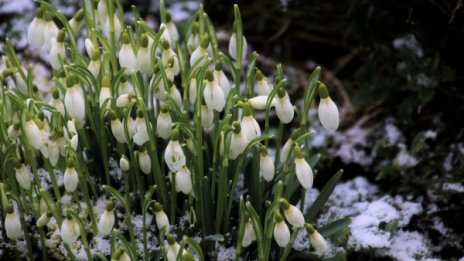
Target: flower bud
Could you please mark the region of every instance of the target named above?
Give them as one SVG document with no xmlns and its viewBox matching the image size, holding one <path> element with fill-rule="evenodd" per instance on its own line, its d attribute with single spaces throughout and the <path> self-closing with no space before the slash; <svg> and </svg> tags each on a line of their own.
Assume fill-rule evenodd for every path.
<svg viewBox="0 0 464 261">
<path fill-rule="evenodd" d="M 224 94 L 224 96 L 226 99 L 230 91 L 231 87 L 230 83 L 223 70 L 221 69 L 223 68 L 216 68 L 213 73 L 216 80 L 218 84 L 221 88 Z M 220 66 L 220 60 L 217 65 L 218 66 Z"/>
<path fill-rule="evenodd" d="M 156 223 L 158 227 L 159 230 L 165 229 L 165 232 L 169 232 L 169 220 L 166 214 L 163 209 L 162 205 L 160 203 L 156 202 L 154 205 L 155 217 Z"/>
<path fill-rule="evenodd" d="M 50 220 L 53 215 L 51 211 L 47 210 L 49 211 L 44 212 L 39 218 L 36 223 L 37 227 L 42 227 L 48 224 Z"/>
<path fill-rule="evenodd" d="M 77 223 L 68 215 L 63 221 L 61 226 L 60 233 L 62 240 L 70 246 L 72 247 L 75 242 L 80 236 L 80 229 Z"/>
<path fill-rule="evenodd" d="M 236 120 L 233 124 L 234 130 L 234 132 L 231 137 L 229 153 L 229 159 L 235 160 L 245 149 L 247 144 L 248 143 L 247 138 L 241 129 L 240 125 Z"/>
<path fill-rule="evenodd" d="M 119 57 L 119 63 L 121 67 L 122 68 L 126 68 L 125 73 L 127 75 L 133 72 L 138 70 L 138 65 L 135 53 L 134 52 L 130 43 L 130 38 L 127 32 L 122 33 L 122 45 L 120 49 L 118 57 Z"/>
<path fill-rule="evenodd" d="M 326 87 L 322 82 L 319 86 L 320 102 L 318 109 L 318 116 L 321 123 L 325 129 L 330 130 L 336 130 L 339 125 L 339 113 L 338 109 L 336 105 L 332 100 L 329 95 Z"/>
<path fill-rule="evenodd" d="M 20 237 L 21 231 L 21 226 L 19 218 L 12 204 L 10 202 L 7 206 L 7 208 L 4 225 L 7 237 L 12 240 L 16 240 Z"/>
<path fill-rule="evenodd" d="M 171 38 L 171 41 L 174 42 L 178 40 L 179 38 L 179 34 L 177 29 L 171 18 L 171 16 L 169 12 L 167 13 L 166 14 L 166 25 L 167 31 L 168 31 Z"/>
<path fill-rule="evenodd" d="M 27 37 L 29 44 L 32 48 L 39 49 L 43 46 L 44 42 L 44 32 L 45 22 L 43 18 L 43 16 L 44 10 L 41 8 L 37 8 L 34 19 L 32 21 L 30 25 L 28 26 Z"/>
<path fill-rule="evenodd" d="M 172 120 L 170 115 L 169 112 L 166 107 L 162 107 L 157 119 L 157 132 L 160 137 L 165 140 L 169 139 L 171 135 L 172 125 Z"/>
<path fill-rule="evenodd" d="M 114 111 L 110 111 L 108 114 L 109 119 L 110 117 L 111 122 L 110 124 L 112 133 L 116 140 L 120 143 L 125 143 L 126 141 L 124 129 L 124 127 L 120 119 L 119 119 Z"/>
<path fill-rule="evenodd" d="M 179 142 L 179 135 L 178 130 L 173 130 L 171 137 L 171 139 L 168 144 L 165 151 L 165 161 L 167 165 L 172 172 L 176 172 L 180 170 L 180 168 L 184 166 L 186 164 L 186 160 L 185 155 Z"/>
<path fill-rule="evenodd" d="M 142 35 L 141 44 L 140 48 L 138 49 L 137 56 L 138 68 L 142 74 L 144 74 L 150 76 L 153 74 L 153 68 L 151 60 L 151 47 L 149 44 L 149 40 L 148 36 L 144 35 Z"/>
<path fill-rule="evenodd" d="M 262 148 L 261 146 L 260 159 L 260 173 L 264 179 L 264 180 L 268 181 L 268 182 L 272 180 L 275 174 L 275 167 L 274 163 L 272 159 L 268 154 L 267 149 L 264 145 Z"/>
<path fill-rule="evenodd" d="M 100 217 L 98 224 L 98 230 L 101 235 L 105 236 L 110 234 L 114 226 L 115 222 L 115 218 L 113 208 L 113 202 L 110 198 L 110 200 L 108 200 L 106 204 L 106 208 Z"/>
<path fill-rule="evenodd" d="M 283 199 L 281 199 L 281 204 L 284 210 L 284 214 L 287 221 L 294 227 L 299 228 L 304 226 L 304 221 L 305 223 L 304 217 L 302 213 L 298 208 L 294 206 L 289 204 L 287 200 Z"/>
<path fill-rule="evenodd" d="M 55 23 L 54 22 L 50 13 L 46 11 L 44 13 L 45 23 L 43 31 L 44 47 L 49 51 L 51 47 L 51 39 L 53 38 L 57 38 L 59 30 Z"/>
<path fill-rule="evenodd" d="M 21 188 L 22 188 L 25 190 L 30 190 L 31 186 L 31 180 L 32 174 L 29 169 L 28 169 L 22 164 L 17 163 L 17 166 L 15 166 L 15 173 L 16 179 Z"/>
<path fill-rule="evenodd" d="M 254 86 L 256 91 L 259 96 L 267 96 L 271 93 L 272 89 L 272 88 L 267 78 L 265 77 L 264 76 L 260 70 L 257 70 L 256 73 L 256 80 L 257 80 Z"/>
<path fill-rule="evenodd" d="M 300 147 L 299 146 L 295 146 L 294 150 L 295 154 L 295 161 L 294 159 L 295 167 L 295 172 L 298 180 L 303 187 L 307 190 L 313 187 L 313 172 L 311 168 L 304 158 Z"/>
<path fill-rule="evenodd" d="M 173 261 L 177 260 L 177 256 L 179 252 L 180 248 L 180 246 L 175 240 L 174 236 L 170 234 L 167 235 L 169 245 L 167 251 L 167 257 L 168 261 Z"/>
<path fill-rule="evenodd" d="M 290 238 L 290 233 L 289 229 L 287 225 L 279 213 L 276 213 L 276 222 L 274 226 L 274 238 L 277 244 L 281 247 L 285 247 L 288 245 Z"/>
<path fill-rule="evenodd" d="M 191 105 L 194 105 L 196 101 L 197 83 L 197 82 L 196 78 L 192 77 L 190 80 L 189 87 L 189 100 Z"/>
<path fill-rule="evenodd" d="M 229 46 L 228 48 L 230 56 L 231 57 L 236 60 L 237 60 L 238 56 L 237 49 L 237 37 L 235 32 L 233 32 L 229 41 Z M 242 45 L 242 55 L 241 60 L 244 61 L 247 53 L 247 42 L 245 36 L 243 36 Z"/>
<path fill-rule="evenodd" d="M 55 38 L 51 38 L 51 47 L 49 55 L 49 62 L 53 69 L 57 70 L 61 68 L 61 61 L 62 59 L 65 63 L 66 53 L 64 44 L 61 40 L 61 42 Z M 58 35 L 59 38 L 64 36 L 64 30 L 61 30 Z"/>
<path fill-rule="evenodd" d="M 205 35 L 201 38 L 201 42 L 198 46 L 193 52 L 190 58 L 190 66 L 193 67 L 198 60 L 205 56 L 208 56 L 208 52 L 207 50 L 209 43 L 209 37 L 206 35 Z"/>
<path fill-rule="evenodd" d="M 268 101 L 268 96 L 257 96 L 248 100 L 250 103 L 252 108 L 256 110 L 262 110 L 266 109 L 267 99 Z M 270 104 L 271 109 L 276 104 L 276 100 L 274 97 Z"/>
<path fill-rule="evenodd" d="M 120 167 L 123 172 L 128 172 L 130 169 L 130 163 L 127 158 L 123 155 L 120 159 Z"/>
<path fill-rule="evenodd" d="M 138 111 L 138 116 L 136 120 L 136 132 L 134 136 L 133 137 L 134 143 L 135 143 L 139 146 L 141 146 L 145 144 L 149 139 L 147 127 L 144 115 L 143 114 L 141 111 Z"/>
<path fill-rule="evenodd" d="M 71 118 L 76 119 L 77 122 L 81 123 L 85 123 L 85 99 L 81 88 L 78 83 L 77 76 L 69 76 L 66 80 L 66 84 L 68 88 L 67 88 L 64 101 L 65 107 L 67 112 Z"/>
<path fill-rule="evenodd" d="M 110 81 L 109 76 L 105 75 L 102 80 L 102 87 L 100 90 L 99 99 L 99 103 L 101 109 L 103 105 L 107 99 L 111 99 Z"/>
<path fill-rule="evenodd" d="M 250 141 L 260 136 L 261 136 L 261 130 L 259 125 L 255 118 L 253 116 L 252 112 L 251 105 L 249 102 L 245 102 L 243 108 L 243 117 L 240 125 L 241 125 L 242 132 L 244 133 L 247 138 L 248 141 Z"/>
<path fill-rule="evenodd" d="M 193 188 L 191 174 L 189 169 L 185 166 L 184 166 L 176 173 L 175 177 L 176 187 L 176 191 L 180 191 L 187 195 L 193 192 Z"/>
<path fill-rule="evenodd" d="M 207 107 L 206 105 L 202 105 L 201 108 L 201 119 L 202 125 L 205 131 L 208 132 L 212 130 L 214 126 L 214 112 Z"/>
<path fill-rule="evenodd" d="M 225 104 L 225 98 L 224 94 L 222 90 L 218 84 L 214 79 L 213 75 L 209 70 L 206 75 L 207 78 L 206 85 L 203 92 L 205 102 L 207 106 L 210 110 L 215 110 L 221 113 L 224 108 Z"/>
<path fill-rule="evenodd" d="M 251 220 L 249 219 L 245 224 L 243 240 L 242 241 L 242 246 L 245 247 L 249 246 L 252 242 L 256 240 L 256 234 L 253 227 Z"/>
<path fill-rule="evenodd" d="M 277 95 L 277 100 L 275 105 L 276 113 L 280 121 L 285 124 L 291 122 L 294 116 L 294 109 L 292 104 L 288 95 L 285 91 L 283 91 Z"/>
<path fill-rule="evenodd" d="M 85 14 L 83 9 L 81 9 L 76 12 L 76 13 L 70 20 L 69 22 L 68 22 L 73 32 L 74 37 L 75 36 L 78 36 L 80 28 L 82 23 L 81 23 L 83 19 Z"/>
<path fill-rule="evenodd" d="M 312 225 L 308 224 L 305 225 L 307 231 L 309 235 L 311 244 L 319 255 L 321 255 L 327 252 L 327 243 L 320 233 L 316 230 L 314 229 Z"/>
<path fill-rule="evenodd" d="M 65 187 L 66 192 L 69 193 L 73 193 L 77 188 L 77 187 L 79 180 L 78 174 L 74 166 L 74 163 L 72 159 L 69 159 L 67 163 L 67 167 L 64 174 L 63 179 L 63 183 Z"/>
<path fill-rule="evenodd" d="M 145 150 L 138 152 L 138 161 L 140 169 L 144 174 L 149 174 L 151 171 L 151 159 L 146 150 Z"/>
<path fill-rule="evenodd" d="M 44 142 L 43 137 L 39 128 L 36 123 L 33 119 L 28 119 L 25 123 L 24 129 L 23 130 L 26 137 L 31 146 L 36 150 L 40 150 L 44 144 Z"/>
<path fill-rule="evenodd" d="M 116 107 L 121 108 L 127 107 L 129 104 L 132 98 L 134 98 L 134 95 L 132 94 L 123 94 L 119 96 L 116 101 Z"/>
</svg>

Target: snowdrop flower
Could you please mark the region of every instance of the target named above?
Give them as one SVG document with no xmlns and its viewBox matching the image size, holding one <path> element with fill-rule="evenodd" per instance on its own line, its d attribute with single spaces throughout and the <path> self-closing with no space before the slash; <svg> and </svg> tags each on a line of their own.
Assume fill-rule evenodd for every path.
<svg viewBox="0 0 464 261">
<path fill-rule="evenodd" d="M 284 214 L 286 219 L 292 226 L 296 228 L 300 228 L 304 226 L 305 222 L 304 217 L 301 211 L 296 207 L 292 205 L 290 205 L 286 199 L 281 199 L 280 201 L 282 208 L 283 206 Z"/>
<path fill-rule="evenodd" d="M 172 44 L 171 41 L 172 38 L 171 37 L 168 29 L 167 28 L 166 24 L 162 23 L 160 25 L 159 32 L 162 31 L 161 38 L 160 36 L 160 41 L 167 41 L 170 45 Z"/>
<path fill-rule="evenodd" d="M 106 21 L 106 20 L 108 17 L 108 13 L 107 0 L 99 0 L 97 6 L 98 19 L 101 21 Z"/>
<path fill-rule="evenodd" d="M 282 148 L 281 152 L 280 153 L 280 162 L 285 164 L 288 156 L 291 151 L 290 150 L 293 144 L 294 144 L 294 140 L 299 137 L 299 131 L 297 130 L 298 131 L 294 131 L 290 137 L 286 142 Z"/>
<path fill-rule="evenodd" d="M 174 42 L 178 40 L 179 38 L 179 34 L 177 29 L 175 25 L 172 20 L 171 16 L 169 12 L 167 12 L 166 15 L 166 28 L 169 33 L 170 37 L 171 37 L 171 41 Z"/>
<path fill-rule="evenodd" d="M 235 31 L 234 31 L 231 36 L 229 42 L 229 46 L 228 48 L 230 56 L 231 57 L 236 60 L 238 59 L 237 38 L 236 40 L 237 37 Z M 244 61 L 247 53 L 247 42 L 245 36 L 242 36 L 242 55 L 241 60 Z M 235 28 L 235 23 L 234 26 Z"/>
<path fill-rule="evenodd" d="M 172 120 L 167 106 L 161 106 L 161 111 L 158 116 L 157 121 L 157 132 L 160 137 L 165 140 L 169 139 L 171 136 L 172 124 Z"/>
<path fill-rule="evenodd" d="M 272 88 L 268 80 L 258 68 L 256 71 L 256 78 L 255 89 L 258 95 L 261 96 L 266 96 L 270 94 L 272 90 Z"/>
<path fill-rule="evenodd" d="M 50 220 L 53 215 L 51 211 L 47 210 L 49 211 L 45 211 L 39 218 L 36 223 L 37 227 L 42 227 L 48 224 Z"/>
<path fill-rule="evenodd" d="M 207 50 L 209 43 L 209 37 L 206 33 L 201 39 L 200 45 L 194 50 L 190 58 L 190 66 L 193 67 L 197 61 L 201 59 L 204 56 L 208 56 L 208 52 Z"/>
<path fill-rule="evenodd" d="M 57 38 L 57 37 L 59 30 L 55 23 L 54 22 L 50 13 L 46 11 L 45 10 L 44 15 L 45 22 L 43 32 L 44 46 L 49 52 L 51 45 L 51 39 L 53 38 Z"/>
<path fill-rule="evenodd" d="M 21 226 L 19 218 L 12 204 L 10 203 L 9 203 L 6 208 L 6 214 L 4 224 L 6 234 L 8 238 L 12 240 L 16 240 L 20 237 L 21 231 Z"/>
<path fill-rule="evenodd" d="M 224 95 L 224 96 L 226 99 L 231 89 L 231 85 L 222 68 L 221 60 L 220 59 L 217 63 L 216 61 L 215 69 L 213 73 L 214 79 L 216 79 L 217 82 L 223 91 Z"/>
<path fill-rule="evenodd" d="M 153 68 L 151 60 L 151 46 L 149 46 L 149 40 L 147 35 L 143 34 L 141 38 L 141 44 L 139 49 L 137 53 L 137 59 L 138 65 L 137 67 L 143 75 L 144 74 L 150 77 L 153 73 Z"/>
<path fill-rule="evenodd" d="M 135 93 L 132 85 L 128 80 L 127 82 L 127 77 L 126 75 L 122 75 L 120 81 L 118 91 L 119 95 L 132 93 L 133 94 Z"/>
<path fill-rule="evenodd" d="M 193 192 L 193 188 L 191 174 L 190 170 L 185 166 L 184 166 L 176 173 L 175 177 L 176 191 L 178 192 L 180 191 L 186 195 L 187 195 Z"/>
<path fill-rule="evenodd" d="M 170 80 L 168 80 L 169 92 L 170 97 L 171 97 L 179 108 L 182 108 L 182 98 L 180 93 L 175 84 Z"/>
<path fill-rule="evenodd" d="M 121 36 L 122 28 L 121 23 L 117 15 L 115 14 L 113 14 L 114 33 L 116 42 L 117 41 L 119 41 L 119 37 Z M 105 36 L 107 39 L 111 39 L 111 28 L 110 17 L 108 16 L 105 21 L 103 29 L 103 32 Z"/>
<path fill-rule="evenodd" d="M 120 143 L 125 143 L 126 141 L 124 127 L 121 121 L 117 116 L 115 111 L 111 110 L 108 114 L 108 118 L 109 118 L 111 122 L 110 124 L 112 133 L 116 140 Z"/>
<path fill-rule="evenodd" d="M 137 71 L 137 61 L 136 56 L 132 48 L 129 35 L 127 31 L 124 31 L 122 35 L 122 44 L 118 55 L 119 61 L 121 68 L 126 68 L 125 73 L 127 75 L 131 74 L 133 71 Z"/>
<path fill-rule="evenodd" d="M 145 119 L 143 112 L 140 110 L 137 111 L 136 128 L 136 132 L 134 136 L 133 137 L 134 143 L 135 143 L 139 146 L 141 146 L 145 144 L 149 139 L 146 122 Z"/>
<path fill-rule="evenodd" d="M 215 110 L 221 113 L 224 108 L 225 104 L 225 99 L 223 91 L 215 80 L 212 72 L 211 71 L 207 71 L 205 76 L 206 80 L 206 85 L 203 92 L 204 98 L 204 100 L 207 106 L 210 110 Z"/>
<path fill-rule="evenodd" d="M 264 180 L 268 181 L 268 182 L 272 180 L 275 174 L 275 167 L 274 163 L 272 159 L 268 154 L 268 151 L 266 146 L 261 146 L 260 151 L 260 173 Z"/>
<path fill-rule="evenodd" d="M 70 158 L 67 162 L 67 167 L 63 176 L 63 182 L 65 189 L 67 193 L 73 193 L 77 188 L 79 180 L 78 174 L 75 168 L 74 161 Z"/>
<path fill-rule="evenodd" d="M 53 106 L 54 108 L 58 110 L 63 117 L 65 116 L 65 107 L 62 100 L 60 98 L 60 94 L 58 90 L 54 90 L 52 93 L 52 98 L 49 103 L 49 105 Z"/>
<path fill-rule="evenodd" d="M 52 38 L 51 41 L 51 47 L 49 55 L 49 61 L 53 69 L 57 70 L 61 68 L 61 60 L 65 61 L 66 56 L 64 42 L 65 33 L 64 29 L 61 29 L 58 34 L 57 38 Z"/>
<path fill-rule="evenodd" d="M 318 109 L 318 116 L 321 123 L 325 129 L 330 130 L 336 130 L 339 125 L 339 112 L 337 107 L 330 97 L 326 86 L 323 83 L 319 84 L 320 103 Z"/>
<path fill-rule="evenodd" d="M 38 7 L 35 13 L 35 16 L 30 25 L 28 26 L 27 37 L 29 44 L 32 48 L 39 49 L 43 46 L 44 42 L 44 33 L 45 21 L 43 18 L 44 11 L 43 8 Z"/>
<path fill-rule="evenodd" d="M 110 234 L 114 226 L 115 222 L 115 218 L 113 208 L 114 210 L 114 205 L 112 200 L 111 199 L 106 202 L 106 207 L 104 211 L 100 217 L 98 224 L 98 230 L 101 235 L 106 236 Z"/>
<path fill-rule="evenodd" d="M 39 150 L 44 146 L 44 142 L 43 137 L 39 128 L 35 121 L 29 116 L 31 115 L 26 115 L 26 120 L 25 125 L 23 130 L 26 137 L 29 143 L 35 150 Z"/>
<path fill-rule="evenodd" d="M 18 123 L 14 123 L 9 126 L 7 132 L 10 139 L 10 140 L 15 141 L 21 134 L 20 128 L 20 124 Z"/>
<path fill-rule="evenodd" d="M 247 143 L 247 139 L 246 135 L 242 130 L 240 124 L 236 121 L 234 121 L 232 125 L 234 129 L 233 132 L 231 139 L 229 153 L 229 159 L 235 160 L 241 153 L 243 153 L 246 147 Z"/>
<path fill-rule="evenodd" d="M 75 242 L 80 236 L 80 229 L 78 225 L 72 218 L 69 214 L 63 221 L 61 226 L 60 233 L 62 240 L 70 246 L 72 247 Z"/>
<path fill-rule="evenodd" d="M 251 105 L 249 102 L 245 102 L 243 106 L 243 117 L 241 123 L 241 128 L 246 137 L 248 142 L 260 136 L 261 136 L 261 130 L 259 125 L 255 118 L 253 116 Z"/>
<path fill-rule="evenodd" d="M 151 171 L 151 159 L 146 150 L 142 147 L 138 154 L 138 161 L 140 169 L 144 174 L 149 174 Z"/>
<path fill-rule="evenodd" d="M 85 121 L 85 99 L 81 88 L 78 81 L 77 76 L 71 75 L 66 80 L 67 89 L 66 92 L 64 102 L 66 110 L 70 117 L 76 120 L 79 124 L 83 124 Z"/>
<path fill-rule="evenodd" d="M 276 224 L 275 222 L 273 233 L 274 231 L 274 238 L 277 244 L 281 247 L 285 247 L 288 245 L 290 238 L 290 233 L 289 229 L 287 225 L 283 219 L 280 213 L 276 212 L 275 216 Z"/>
<path fill-rule="evenodd" d="M 163 207 L 159 202 L 155 202 L 154 205 L 155 219 L 159 230 L 165 229 L 165 232 L 169 232 L 169 220 L 166 214 L 163 209 Z"/>
<path fill-rule="evenodd" d="M 74 36 L 77 36 L 81 27 L 81 23 L 84 17 L 84 11 L 83 9 L 79 9 L 70 21 L 68 22 L 73 32 Z"/>
<path fill-rule="evenodd" d="M 276 113 L 280 121 L 285 124 L 291 122 L 294 116 L 294 109 L 287 92 L 286 92 L 282 89 L 281 88 L 278 92 L 276 104 L 275 105 Z"/>
<path fill-rule="evenodd" d="M 266 109 L 267 99 L 268 101 L 268 96 L 257 96 L 248 100 L 248 101 L 251 105 L 252 108 L 256 110 L 262 110 Z M 276 104 L 276 100 L 277 99 L 273 98 L 270 104 L 271 109 Z"/>
<path fill-rule="evenodd" d="M 294 149 L 295 157 L 295 172 L 298 180 L 303 187 L 307 190 L 313 187 L 313 172 L 311 168 L 304 158 L 303 154 L 299 145 L 296 145 Z"/>
<path fill-rule="evenodd" d="M 99 50 L 98 49 L 94 49 L 91 54 L 91 59 L 87 67 L 87 69 L 91 72 L 94 77 L 95 78 L 97 79 L 100 73 L 101 64 L 100 55 L 101 55 Z"/>
<path fill-rule="evenodd" d="M 207 107 L 206 105 L 202 105 L 201 108 L 201 119 L 202 125 L 204 129 L 206 132 L 210 132 L 213 129 L 214 125 L 214 112 Z"/>
<path fill-rule="evenodd" d="M 100 90 L 99 99 L 99 105 L 101 109 L 107 99 L 111 99 L 110 80 L 108 75 L 104 75 L 102 79 L 102 86 Z"/>
<path fill-rule="evenodd" d="M 59 145 L 55 140 L 55 138 L 53 138 L 53 139 L 49 141 L 48 147 L 49 157 L 50 164 L 54 167 L 56 167 L 60 157 L 60 150 Z"/>
<path fill-rule="evenodd" d="M 178 75 L 180 71 L 179 61 L 176 53 L 173 51 L 169 42 L 163 39 L 161 42 L 162 49 L 161 60 L 165 68 L 170 66 L 168 66 L 168 64 L 172 63 L 172 71 L 173 75 Z"/>
<path fill-rule="evenodd" d="M 252 219 L 247 219 L 249 220 L 245 223 L 244 234 L 243 239 L 241 243 L 243 247 L 245 247 L 249 246 L 252 242 L 256 240 L 256 234 L 253 227 L 251 220 Z"/>
<path fill-rule="evenodd" d="M 165 153 L 165 161 L 167 165 L 172 172 L 176 172 L 180 170 L 180 168 L 184 166 L 186 163 L 186 159 L 183 151 L 182 148 L 179 143 L 179 131 L 178 129 L 174 129 L 171 134 L 171 138 L 166 148 Z"/>
<path fill-rule="evenodd" d="M 89 38 L 86 38 L 84 42 L 85 48 L 87 54 L 91 59 L 94 50 L 97 50 L 97 48 L 94 48 L 94 46 L 92 42 Z"/>
<path fill-rule="evenodd" d="M 121 170 L 124 172 L 128 172 L 130 169 L 130 163 L 125 155 L 124 155 L 120 158 L 120 162 L 119 162 Z"/>
<path fill-rule="evenodd" d="M 29 169 L 26 168 L 24 164 L 19 164 L 21 163 L 17 162 L 15 164 L 15 176 L 17 181 L 21 188 L 22 188 L 25 190 L 30 190 L 31 186 L 32 173 L 31 173 Z"/>
<path fill-rule="evenodd" d="M 116 100 L 116 107 L 121 108 L 127 107 L 133 98 L 136 96 L 130 93 L 128 94 L 123 94 L 119 96 Z"/>
<path fill-rule="evenodd" d="M 320 233 L 316 230 L 314 228 L 311 224 L 305 224 L 306 229 L 309 235 L 311 244 L 319 255 L 320 255 L 324 254 L 327 250 L 327 243 Z"/>
<path fill-rule="evenodd" d="M 190 34 L 187 40 L 187 47 L 190 53 L 191 53 L 198 47 L 200 43 L 199 34 L 199 26 L 198 22 L 194 22 L 192 25 Z"/>
<path fill-rule="evenodd" d="M 167 240 L 169 245 L 168 248 L 167 253 L 167 257 L 168 261 L 175 261 L 177 257 L 178 253 L 180 249 L 180 246 L 176 241 L 173 235 L 171 234 L 167 234 Z"/>
<path fill-rule="evenodd" d="M 197 85 L 197 81 L 195 77 L 193 77 L 190 79 L 189 88 L 189 100 L 191 105 L 194 105 L 196 101 Z"/>
</svg>

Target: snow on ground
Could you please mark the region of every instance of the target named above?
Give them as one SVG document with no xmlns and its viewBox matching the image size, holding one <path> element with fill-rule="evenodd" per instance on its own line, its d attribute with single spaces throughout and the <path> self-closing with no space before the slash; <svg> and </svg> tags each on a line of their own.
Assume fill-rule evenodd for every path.
<svg viewBox="0 0 464 261">
<path fill-rule="evenodd" d="M 380 193 L 378 187 L 370 183 L 362 176 L 357 178 L 338 184 L 326 204 L 317 222 L 317 227 L 322 227 L 330 221 L 346 217 L 352 217 L 352 222 L 349 227 L 351 231 L 347 243 L 348 249 L 357 251 L 370 250 L 381 256 L 387 256 L 399 260 L 413 260 L 431 258 L 431 244 L 427 236 L 415 231 L 406 231 L 405 227 L 409 224 L 413 216 L 424 212 L 420 202 L 416 202 L 401 196 L 384 195 Z M 306 231 L 301 231 L 295 241 L 294 248 L 298 250 L 308 249 L 309 247 Z M 317 189 L 311 189 L 306 194 L 304 210 L 309 208 L 319 193 Z M 326 256 L 332 256 L 344 249 L 329 243 L 330 251 Z"/>
</svg>

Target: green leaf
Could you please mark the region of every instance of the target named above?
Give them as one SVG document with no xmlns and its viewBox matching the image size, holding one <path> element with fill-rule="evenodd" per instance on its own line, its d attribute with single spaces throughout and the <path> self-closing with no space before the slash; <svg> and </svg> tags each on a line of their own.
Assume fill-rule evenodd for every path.
<svg viewBox="0 0 464 261">
<path fill-rule="evenodd" d="M 305 219 L 308 223 L 314 220 L 328 199 L 330 195 L 334 189 L 337 183 L 340 179 L 343 173 L 343 170 L 339 170 L 327 183 L 323 188 L 320 193 L 319 195 L 306 214 Z"/>
<path fill-rule="evenodd" d="M 348 227 L 347 226 L 352 222 L 351 217 L 345 217 L 347 218 L 343 218 L 330 223 L 318 229 L 318 232 L 325 238 L 329 237 L 335 234 L 341 230 Z"/>
</svg>

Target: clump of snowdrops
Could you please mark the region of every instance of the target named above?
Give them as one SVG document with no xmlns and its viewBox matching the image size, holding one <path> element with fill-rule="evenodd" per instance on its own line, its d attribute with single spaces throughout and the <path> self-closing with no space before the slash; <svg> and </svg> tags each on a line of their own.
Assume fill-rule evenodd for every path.
<svg viewBox="0 0 464 261">
<path fill-rule="evenodd" d="M 27 30 L 30 51 L 47 53 L 52 73 L 53 86 L 49 90 L 36 81 L 31 68 L 20 61 L 10 41 L 6 40 L 4 61 L 6 68 L 1 73 L 0 113 L 1 209 L 6 235 L 13 251 L 18 251 L 16 242 L 24 240 L 29 253 L 21 253 L 29 259 L 39 258 L 46 260 L 62 244 L 64 258 L 74 260 L 78 248 L 84 248 L 88 260 L 150 260 L 154 258 L 169 260 L 203 260 L 211 257 L 216 245 L 235 246 L 236 259 L 246 256 L 262 260 L 286 260 L 299 230 L 306 228 L 313 248 L 309 250 L 323 256 L 328 248 L 325 239 L 347 225 L 348 220 L 337 220 L 317 230 L 312 224 L 340 177 L 341 171 L 335 173 L 306 213 L 302 213 L 306 191 L 312 188 L 316 165 L 320 157 L 309 145 L 308 111 L 319 92 L 319 120 L 326 129 L 336 129 L 339 124 L 338 110 L 325 85 L 319 81 L 321 72 L 319 67 L 310 74 L 302 99 L 302 107 L 294 106 L 286 90 L 286 81 L 282 67 L 278 64 L 275 80 L 258 70 L 257 53 L 250 53 L 243 30 L 239 9 L 234 5 L 234 20 L 227 52 L 221 51 L 214 26 L 202 7 L 191 17 L 183 34 L 179 33 L 169 13 L 161 1 L 161 23 L 156 29 L 146 23 L 133 7 L 132 21 L 125 21 L 119 0 L 82 1 L 82 9 L 69 19 L 49 3 L 39 0 L 35 16 Z M 110 238 L 111 254 L 93 253 L 91 246 L 96 236 Z M 143 234 L 136 234 L 131 220 L 132 214 L 141 214 L 143 218 Z M 148 247 L 155 239 L 147 237 L 147 227 L 157 227 L 157 244 L 154 250 Z M 97 198 L 107 197 L 104 212 L 98 216 L 94 208 Z M 109 159 L 117 159 L 122 179 L 110 174 L 115 171 Z M 79 51 L 77 43 L 78 38 L 85 38 L 85 51 Z M 188 216 L 188 226 L 179 226 L 180 216 Z M 147 223 L 147 215 L 154 215 L 154 222 Z M 136 245 L 136 238 L 142 238 L 143 247 Z M 122 218 L 127 226 L 118 226 Z"/>
</svg>

